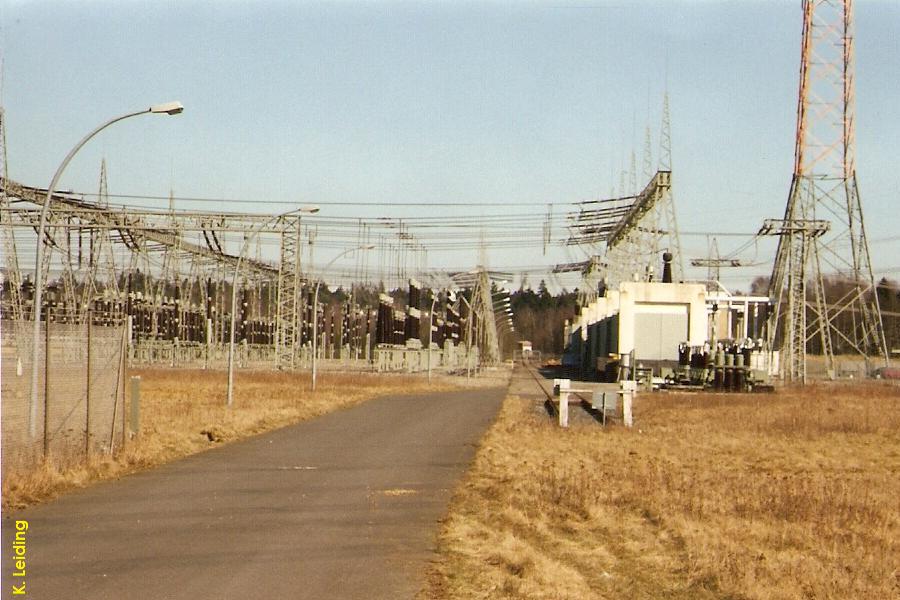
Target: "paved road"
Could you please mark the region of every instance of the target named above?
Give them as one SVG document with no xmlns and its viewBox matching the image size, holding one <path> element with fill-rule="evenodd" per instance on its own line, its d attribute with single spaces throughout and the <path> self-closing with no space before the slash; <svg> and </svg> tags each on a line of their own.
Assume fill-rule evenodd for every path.
<svg viewBox="0 0 900 600">
<path fill-rule="evenodd" d="M 11 584 L 20 584 L 10 560 L 15 519 L 26 519 L 26 599 L 212 599 L 297 598 L 332 599 L 412 598 L 422 586 L 426 562 L 431 558 L 437 529 L 455 485 L 473 457 L 475 445 L 496 414 L 504 394 L 503 389 L 478 390 L 413 397 L 388 397 L 188 458 L 166 466 L 69 494 L 54 502 L 10 515 L 3 522 L 2 574 L 4 599 L 11 597 Z"/>
</svg>

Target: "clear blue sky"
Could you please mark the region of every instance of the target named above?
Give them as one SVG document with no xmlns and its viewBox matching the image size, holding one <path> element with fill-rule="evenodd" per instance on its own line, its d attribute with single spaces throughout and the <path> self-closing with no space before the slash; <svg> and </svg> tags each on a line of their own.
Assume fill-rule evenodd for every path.
<svg viewBox="0 0 900 600">
<path fill-rule="evenodd" d="M 640 172 L 645 125 L 652 125 L 656 155 L 661 101 L 667 80 L 671 100 L 676 203 L 683 231 L 756 231 L 762 219 L 783 213 L 791 175 L 801 27 L 800 0 L 720 2 L 709 1 L 341 3 L 261 2 L 4 2 L 0 4 L 9 176 L 30 185 L 46 186 L 58 162 L 82 135 L 110 116 L 170 99 L 182 100 L 187 110 L 176 118 L 144 117 L 117 125 L 92 142 L 71 165 L 60 187 L 96 191 L 101 157 L 107 157 L 111 193 L 232 198 L 323 203 L 322 215 L 381 216 L 546 211 L 540 204 L 570 203 L 609 195 L 634 148 Z M 858 175 L 869 232 L 872 246 L 876 270 L 900 267 L 897 207 L 900 76 L 900 2 L 860 0 L 856 4 Z M 547 258 L 536 252 L 498 252 L 489 258 L 493 266 L 510 268 L 579 258 L 558 251 Z M 428 256 L 431 266 L 471 266 L 478 255 L 472 252 Z M 434 208 L 327 206 L 334 201 L 430 203 Z M 682 240 L 687 257 L 705 255 L 706 239 L 689 235 Z M 511 206 L 462 209 L 440 206 L 448 202 L 503 202 Z M 224 205 L 224 209 L 281 212 L 286 205 Z M 721 238 L 722 251 L 745 240 Z M 735 278 L 768 272 L 766 265 Z M 765 259 L 772 251 L 762 247 L 757 258 Z"/>
</svg>

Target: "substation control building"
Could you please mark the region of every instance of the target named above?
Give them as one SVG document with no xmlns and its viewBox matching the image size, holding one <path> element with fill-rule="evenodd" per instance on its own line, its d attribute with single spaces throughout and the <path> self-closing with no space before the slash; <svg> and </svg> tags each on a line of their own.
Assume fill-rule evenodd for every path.
<svg viewBox="0 0 900 600">
<path fill-rule="evenodd" d="M 761 347 L 769 312 L 769 298 L 753 296 L 735 296 L 723 291 L 710 292 L 703 283 L 621 282 L 617 289 L 608 289 L 603 296 L 583 307 L 564 332 L 567 346 L 563 364 L 577 375 L 589 379 L 615 380 L 621 376 L 621 370 L 639 368 L 653 376 L 662 376 L 679 365 L 679 352 L 699 353 L 721 342 Z"/>
</svg>

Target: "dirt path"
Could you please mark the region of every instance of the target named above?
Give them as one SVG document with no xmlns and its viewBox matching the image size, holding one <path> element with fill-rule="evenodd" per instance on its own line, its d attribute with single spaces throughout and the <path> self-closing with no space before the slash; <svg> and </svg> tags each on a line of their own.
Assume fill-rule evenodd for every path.
<svg viewBox="0 0 900 600">
<path fill-rule="evenodd" d="M 144 599 L 185 598 L 412 598 L 422 585 L 426 562 L 431 558 L 439 519 L 444 515 L 452 490 L 472 459 L 474 448 L 502 402 L 505 389 L 480 389 L 471 391 L 384 398 L 188 458 L 160 468 L 70 494 L 62 499 L 10 515 L 3 521 L 3 598 L 9 597 L 12 584 L 26 583 L 27 597 Z M 25 577 L 10 577 L 17 567 L 10 559 L 16 520 L 27 520 Z"/>
</svg>

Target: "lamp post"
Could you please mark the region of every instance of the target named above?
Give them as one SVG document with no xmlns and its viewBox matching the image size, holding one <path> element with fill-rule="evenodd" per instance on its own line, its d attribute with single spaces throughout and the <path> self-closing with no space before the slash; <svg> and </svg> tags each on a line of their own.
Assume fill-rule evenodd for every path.
<svg viewBox="0 0 900 600">
<path fill-rule="evenodd" d="M 430 383 L 432 377 L 432 346 L 433 324 L 433 315 L 437 299 L 439 294 L 435 294 L 432 290 L 432 301 L 429 313 L 428 339 L 427 360 L 427 378 Z"/>
<path fill-rule="evenodd" d="M 470 359 L 472 344 L 472 322 L 474 317 L 471 303 L 466 299 L 465 295 L 460 295 L 461 300 L 464 302 L 467 308 L 466 341 L 466 375 L 467 379 L 471 377 L 470 373 L 471 367 Z"/>
<path fill-rule="evenodd" d="M 67 155 L 57 169 L 47 189 L 38 224 L 35 266 L 33 279 L 34 283 L 34 290 L 32 316 L 33 320 L 31 389 L 29 413 L 29 437 L 33 439 L 36 434 L 36 423 L 37 419 L 39 363 L 40 321 L 43 284 L 41 280 L 42 272 L 41 266 L 44 258 L 44 236 L 52 195 L 65 169 L 78 151 L 92 138 L 108 126 L 128 118 L 151 113 L 173 115 L 183 112 L 183 105 L 179 102 L 175 101 L 151 106 L 146 109 L 129 113 L 110 119 L 94 129 L 78 142 Z"/>
<path fill-rule="evenodd" d="M 237 302 L 237 280 L 241 264 L 250 241 L 256 237 L 267 225 L 274 221 L 290 215 L 293 211 L 271 217 L 259 225 L 246 237 L 240 250 L 233 274 L 232 281 L 231 307 L 229 341 L 227 391 L 227 407 L 230 408 L 233 404 L 233 390 L 234 340 L 235 336 L 236 316 L 235 306 Z M 318 206 L 306 206 L 295 211 L 299 213 L 314 214 L 320 210 Z"/>
<path fill-rule="evenodd" d="M 321 279 L 317 278 L 313 301 L 312 312 L 313 316 L 312 329 L 312 362 L 311 385 L 313 391 L 316 391 L 317 369 L 317 313 L 318 297 Z M 363 245 L 348 249 L 335 256 L 322 270 L 323 273 L 340 258 L 357 250 L 370 250 L 376 247 L 372 244 Z"/>
</svg>

